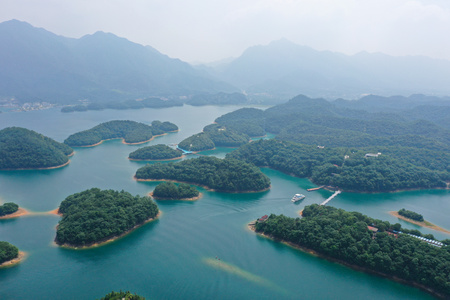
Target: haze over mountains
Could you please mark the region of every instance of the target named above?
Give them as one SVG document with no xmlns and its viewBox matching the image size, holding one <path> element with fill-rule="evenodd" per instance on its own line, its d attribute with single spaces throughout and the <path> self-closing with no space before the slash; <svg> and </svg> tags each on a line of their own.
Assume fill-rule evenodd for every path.
<svg viewBox="0 0 450 300">
<path fill-rule="evenodd" d="M 212 80 L 208 75 L 195 69 L 185 62 L 167 57 L 151 47 L 139 45 L 109 33 L 100 32 L 77 39 L 66 38 L 32 26 L 24 22 L 13 20 L 0 24 L 0 94 L 4 97 L 15 97 L 24 101 L 36 99 L 52 102 L 67 103 L 81 99 L 88 99 L 92 101 L 103 101 L 144 97 L 155 95 L 159 96 L 182 95 L 204 92 L 217 92 L 222 91 L 231 92 L 237 90 L 228 84 Z"/>
<path fill-rule="evenodd" d="M 15 98 L 21 101 L 46 101 L 56 103 L 73 103 L 84 98 L 92 102 L 102 102 L 152 97 L 170 97 L 191 96 L 206 93 L 212 94 L 222 92 L 230 93 L 240 91 L 245 92 L 252 101 L 284 101 L 299 94 L 315 97 L 355 99 L 367 93 L 387 96 L 399 94 L 406 96 L 417 93 L 433 95 L 450 95 L 450 61 L 433 59 L 419 56 L 395 57 L 382 54 L 360 53 L 352 56 L 326 51 L 319 51 L 281 39 L 264 46 L 255 46 L 248 49 L 238 58 L 213 67 L 200 66 L 194 67 L 177 59 L 172 59 L 149 46 L 142 46 L 110 33 L 99 32 L 76 39 L 59 36 L 21 21 L 11 20 L 0 24 L 0 98 Z"/>
<path fill-rule="evenodd" d="M 284 39 L 273 42 L 266 46 L 255 46 L 248 49 L 238 58 L 229 63 L 212 68 L 218 78 L 231 83 L 249 93 L 263 93 L 289 98 L 299 94 L 303 94 L 315 97 L 343 98 L 354 98 L 364 94 L 374 94 L 388 96 L 397 94 L 408 95 L 416 93 L 446 95 L 450 94 L 450 61 L 440 60 L 417 56 L 395 57 L 378 53 L 371 54 L 363 52 L 352 56 L 326 51 L 318 51 L 308 47 L 295 44 Z"/>
</svg>

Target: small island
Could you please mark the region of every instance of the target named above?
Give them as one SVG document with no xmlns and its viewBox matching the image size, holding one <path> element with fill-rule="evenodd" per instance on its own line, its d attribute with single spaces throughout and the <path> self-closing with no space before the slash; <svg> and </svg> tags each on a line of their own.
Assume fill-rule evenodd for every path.
<svg viewBox="0 0 450 300">
<path fill-rule="evenodd" d="M 157 185 L 154 190 L 150 195 L 154 198 L 158 200 L 183 200 L 192 201 L 197 200 L 201 197 L 201 193 L 194 187 L 184 183 L 177 185 L 172 182 L 164 182 Z"/>
<path fill-rule="evenodd" d="M 234 159 L 222 159 L 214 157 L 202 156 L 202 157 L 186 160 L 174 163 L 158 163 L 142 167 L 137 170 L 135 177 L 137 181 L 158 181 L 165 180 L 183 182 L 203 186 L 208 189 L 223 192 L 258 192 L 270 189 L 270 179 L 260 171 L 261 170 L 252 164 Z"/>
<path fill-rule="evenodd" d="M 89 147 L 101 144 L 103 141 L 113 139 L 122 139 L 125 144 L 141 144 L 150 141 L 155 136 L 162 135 L 168 132 L 173 132 L 178 130 L 178 127 L 174 124 L 167 122 L 153 121 L 152 126 L 128 120 L 124 121 L 120 120 L 115 120 L 100 124 L 88 130 L 82 131 L 71 135 L 63 142 L 66 144 L 73 147 Z"/>
<path fill-rule="evenodd" d="M 248 135 L 239 132 L 222 125 L 212 124 L 204 127 L 203 132 L 193 135 L 185 139 L 178 144 L 179 148 L 189 151 L 193 151 L 195 152 L 215 149 L 217 147 L 238 147 L 245 144 L 249 142 L 250 139 Z"/>
<path fill-rule="evenodd" d="M 58 245 L 71 248 L 82 248 L 99 246 L 117 239 L 148 222 L 157 218 L 159 214 L 159 210 L 157 206 L 149 197 L 133 196 L 129 193 L 124 191 L 102 190 L 97 188 L 93 188 L 88 190 L 68 196 L 65 200 L 62 201 L 58 212 L 63 215 L 58 224 L 55 241 Z"/>
<path fill-rule="evenodd" d="M 5 241 L 0 241 L 0 268 L 3 267 L 8 267 L 14 265 L 18 263 L 22 260 L 25 255 L 25 253 L 20 251 L 17 247 Z"/>
<path fill-rule="evenodd" d="M 406 210 L 403 208 L 398 211 L 399 212 L 391 211 L 390 214 L 400 219 L 413 224 L 435 230 L 443 232 L 448 233 L 450 234 L 450 231 L 425 220 L 424 219 L 422 215 L 412 211 Z"/>
<path fill-rule="evenodd" d="M 183 157 L 183 153 L 181 150 L 175 149 L 163 144 L 156 145 L 140 148 L 133 152 L 129 154 L 129 159 L 132 160 L 171 160 L 180 159 Z"/>
<path fill-rule="evenodd" d="M 436 241 L 432 235 L 422 235 L 419 231 L 402 229 L 400 224 L 392 224 L 388 222 L 371 218 L 358 212 L 349 212 L 329 206 L 323 206 L 314 204 L 305 207 L 303 211 L 303 218 L 292 218 L 281 215 L 266 215 L 249 225 L 250 229 L 267 237 L 284 242 L 289 245 L 316 255 L 348 266 L 363 271 L 383 276 L 407 284 L 419 287 L 435 295 L 445 298 L 450 296 L 450 266 L 448 262 L 450 261 L 449 240 Z"/>
<path fill-rule="evenodd" d="M 128 291 L 122 292 L 123 291 L 118 292 L 112 291 L 100 299 L 101 300 L 145 300 L 145 298 L 136 294 L 132 294 L 132 293 Z"/>
<path fill-rule="evenodd" d="M 18 205 L 12 202 L 8 202 L 1 205 L 0 206 L 0 217 L 1 217 L 12 214 L 18 211 L 19 207 Z"/>
<path fill-rule="evenodd" d="M 0 170 L 14 170 L 37 169 L 52 169 L 66 166 L 70 162 L 68 157 L 73 154 L 73 149 L 66 145 L 58 142 L 34 131 L 19 127 L 9 127 L 0 131 Z"/>
</svg>

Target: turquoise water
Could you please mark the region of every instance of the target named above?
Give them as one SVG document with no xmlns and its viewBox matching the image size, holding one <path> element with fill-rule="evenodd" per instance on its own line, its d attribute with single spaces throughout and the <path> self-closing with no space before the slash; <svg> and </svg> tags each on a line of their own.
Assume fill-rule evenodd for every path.
<svg viewBox="0 0 450 300">
<path fill-rule="evenodd" d="M 151 299 L 426 299 L 433 299 L 426 292 L 385 279 L 353 270 L 258 236 L 247 229 L 246 223 L 265 214 L 274 213 L 295 217 L 305 205 L 322 202 L 332 193 L 325 191 L 307 193 L 306 189 L 315 186 L 307 180 L 292 177 L 264 167 L 263 172 L 272 179 L 271 191 L 248 194 L 231 194 L 210 192 L 200 188 L 205 197 L 196 202 L 166 201 L 157 202 L 163 213 L 160 219 L 144 226 L 118 241 L 95 249 L 83 250 L 63 249 L 52 245 L 59 216 L 49 215 L 38 215 L 0 221 L 0 239 L 13 243 L 29 255 L 24 262 L 14 267 L 0 270 L 0 299 L 97 299 L 112 290 L 130 290 Z M 238 107 L 197 107 L 185 106 L 173 108 L 118 111 L 110 110 L 68 114 L 63 114 L 56 110 L 19 113 L 4 113 L 0 115 L 0 127 L 19 126 L 29 128 L 61 141 L 71 134 L 109 120 L 126 119 L 149 123 L 155 119 L 174 122 L 180 127 L 180 132 L 159 137 L 145 145 L 123 145 L 120 140 L 108 141 L 99 146 L 91 148 L 77 148 L 69 166 L 60 169 L 40 171 L 0 171 L 0 201 L 12 201 L 29 210 L 39 212 L 55 209 L 64 198 L 71 194 L 92 187 L 129 191 L 133 194 L 145 195 L 154 189 L 158 182 L 136 182 L 132 178 L 136 170 L 146 162 L 128 161 L 127 155 L 139 147 L 161 143 L 177 143 L 186 137 L 198 132 L 217 117 Z M 409 192 L 382 194 L 341 194 L 331 201 L 330 205 L 350 210 L 357 210 L 376 218 L 398 222 L 386 212 L 403 207 L 422 213 L 426 219 L 443 227 L 450 228 L 450 194 L 448 190 L 427 190 Z M 202 154 L 223 157 L 233 149 L 219 148 Z M 303 193 L 308 197 L 297 205 L 289 202 L 294 193 Z M 438 238 L 450 238 L 446 234 L 424 229 Z M 418 228 L 403 221 L 405 227 Z"/>
</svg>

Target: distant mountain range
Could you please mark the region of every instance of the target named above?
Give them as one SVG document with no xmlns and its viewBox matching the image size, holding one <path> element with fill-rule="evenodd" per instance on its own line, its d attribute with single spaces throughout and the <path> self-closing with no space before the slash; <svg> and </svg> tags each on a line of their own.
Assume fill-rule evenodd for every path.
<svg viewBox="0 0 450 300">
<path fill-rule="evenodd" d="M 99 32 L 76 39 L 59 36 L 21 21 L 11 20 L 0 24 L 0 98 L 15 98 L 22 102 L 39 101 L 68 104 L 85 99 L 92 103 L 131 100 L 141 98 L 160 97 L 189 99 L 201 94 L 202 102 L 208 103 L 208 94 L 243 92 L 251 102 L 283 102 L 299 94 L 330 99 L 342 98 L 353 99 L 369 94 L 388 96 L 395 95 L 408 95 L 420 93 L 431 95 L 450 95 L 450 61 L 415 56 L 395 57 L 382 54 L 360 53 L 352 56 L 326 51 L 319 51 L 284 40 L 275 41 L 265 46 L 255 46 L 248 49 L 238 58 L 204 66 L 192 66 L 178 59 L 172 59 L 149 46 L 142 46 L 109 33 Z"/>
<path fill-rule="evenodd" d="M 36 28 L 27 23 L 15 20 L 0 23 L 0 93 L 0 97 L 15 97 L 22 101 L 43 101 L 63 103 L 70 103 L 76 100 L 87 99 L 95 102 L 142 98 L 153 96 L 181 96 L 200 93 L 232 92 L 239 91 L 228 84 L 211 79 L 210 75 L 195 69 L 190 65 L 177 59 L 172 59 L 149 46 L 145 47 L 109 33 L 99 32 L 76 39 L 59 36 L 40 28 Z"/>
<path fill-rule="evenodd" d="M 387 96 L 400 94 L 407 95 L 418 93 L 440 95 L 450 95 L 450 61 L 434 59 L 420 56 L 395 57 L 379 53 L 371 54 L 364 52 L 352 56 L 326 51 L 318 51 L 308 47 L 295 44 L 287 40 L 282 39 L 265 46 L 256 46 L 249 48 L 239 57 L 230 62 L 209 68 L 210 72 L 222 80 L 226 81 L 244 90 L 249 94 L 271 97 L 276 96 L 287 99 L 299 94 L 303 94 L 315 97 L 338 98 L 358 98 L 365 94 L 374 94 Z"/>
</svg>

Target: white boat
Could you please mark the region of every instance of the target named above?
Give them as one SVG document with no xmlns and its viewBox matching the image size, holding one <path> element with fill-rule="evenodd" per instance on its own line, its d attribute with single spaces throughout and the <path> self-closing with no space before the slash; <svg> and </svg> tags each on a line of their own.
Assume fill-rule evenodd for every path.
<svg viewBox="0 0 450 300">
<path fill-rule="evenodd" d="M 291 200 L 293 203 L 303 200 L 305 197 L 306 199 L 306 196 L 302 194 L 295 194 Z"/>
</svg>

